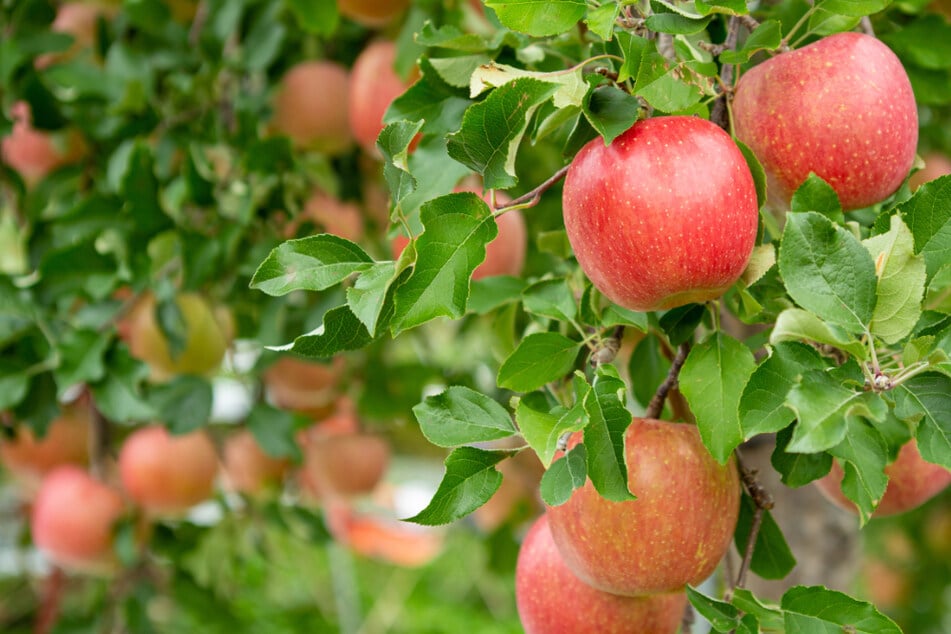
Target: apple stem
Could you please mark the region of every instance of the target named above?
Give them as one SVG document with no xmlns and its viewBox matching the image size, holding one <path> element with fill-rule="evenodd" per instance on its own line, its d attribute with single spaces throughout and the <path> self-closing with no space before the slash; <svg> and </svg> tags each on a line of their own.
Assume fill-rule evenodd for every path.
<svg viewBox="0 0 951 634">
<path fill-rule="evenodd" d="M 869 16 L 863 16 L 860 21 L 860 27 L 863 33 L 870 36 L 875 37 L 874 29 Z"/>
<path fill-rule="evenodd" d="M 545 181 L 534 189 L 511 201 L 511 203 L 505 207 L 498 210 L 496 214 L 497 215 L 509 210 L 526 208 L 535 206 L 539 202 L 541 195 L 555 184 L 564 178 L 570 166 L 570 164 L 561 168 Z"/>
<path fill-rule="evenodd" d="M 672 362 L 671 367 L 666 378 L 658 388 L 648 405 L 645 412 L 645 418 L 652 419 L 656 419 L 660 417 L 668 394 L 673 387 L 677 384 L 679 373 L 689 353 L 691 346 L 689 342 L 684 342 L 679 347 L 677 353 Z"/>
</svg>

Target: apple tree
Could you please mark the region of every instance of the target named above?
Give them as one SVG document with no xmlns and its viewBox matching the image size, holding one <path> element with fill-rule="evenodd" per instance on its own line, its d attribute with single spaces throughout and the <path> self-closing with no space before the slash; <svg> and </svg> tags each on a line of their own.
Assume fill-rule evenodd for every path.
<svg viewBox="0 0 951 634">
<path fill-rule="evenodd" d="M 947 600 L 947 486 L 951 481 L 951 168 L 920 176 L 951 154 L 951 11 L 940 2 L 868 0 L 802 2 L 521 0 L 451 1 L 0 0 L 0 349 L 0 461 L 11 481 L 0 520 L 42 556 L 0 579 L 0 623 L 11 632 L 341 631 L 618 632 L 901 632 L 879 597 L 818 578 L 783 585 L 805 553 L 790 548 L 791 525 L 778 519 L 788 491 L 814 484 L 866 532 L 943 494 L 929 545 L 944 569 L 917 593 L 934 598 L 933 623 L 900 619 L 907 631 L 939 632 Z M 767 486 L 749 455 L 764 445 L 778 483 Z M 781 591 L 761 591 L 752 579 L 776 581 Z"/>
</svg>

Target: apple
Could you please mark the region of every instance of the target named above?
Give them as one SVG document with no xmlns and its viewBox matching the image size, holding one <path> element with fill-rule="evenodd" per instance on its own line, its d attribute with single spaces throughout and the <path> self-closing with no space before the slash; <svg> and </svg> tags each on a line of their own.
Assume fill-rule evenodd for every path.
<svg viewBox="0 0 951 634">
<path fill-rule="evenodd" d="M 585 145 L 570 164 L 563 190 L 563 212 L 568 238 L 581 267 L 595 286 L 615 304 L 637 311 L 659 310 L 718 298 L 741 276 L 754 246 L 758 224 L 758 208 L 754 182 L 745 159 L 728 134 L 710 122 L 695 117 L 675 116 L 641 120 L 607 146 L 599 137 Z"/>
<path fill-rule="evenodd" d="M 951 482 L 951 471 L 939 465 L 927 462 L 921 457 L 916 441 L 911 440 L 900 449 L 895 461 L 885 467 L 885 473 L 889 478 L 885 493 L 872 516 L 877 518 L 902 513 L 918 507 L 945 489 Z M 828 499 L 840 507 L 853 512 L 857 512 L 856 505 L 843 494 L 840 487 L 845 473 L 838 462 L 834 462 L 829 474 L 815 481 L 818 488 Z"/>
<path fill-rule="evenodd" d="M 385 439 L 372 434 L 359 432 L 355 433 L 333 433 L 316 436 L 309 436 L 302 446 L 304 458 L 298 474 L 298 482 L 305 499 L 317 501 L 338 497 L 347 497 L 370 493 L 382 479 L 389 463 L 390 448 Z"/>
<path fill-rule="evenodd" d="M 268 398 L 275 407 L 318 419 L 326 416 L 334 410 L 339 390 L 339 382 L 344 369 L 344 359 L 336 356 L 330 364 L 304 361 L 290 356 L 283 356 L 265 370 L 262 376 Z"/>
<path fill-rule="evenodd" d="M 329 531 L 335 539 L 359 555 L 405 568 L 416 568 L 428 564 L 442 552 L 444 541 L 443 532 L 432 528 L 403 522 L 379 512 L 355 512 L 347 503 L 333 502 L 328 505 L 326 519 Z"/>
<path fill-rule="evenodd" d="M 10 115 L 13 121 L 12 133 L 0 140 L 0 158 L 12 168 L 20 174 L 27 186 L 32 187 L 56 169 L 78 159 L 82 151 L 82 141 L 74 131 L 51 133 L 38 130 L 33 128 L 30 108 L 28 103 L 22 101 L 12 104 Z"/>
<path fill-rule="evenodd" d="M 733 458 L 721 466 L 706 450 L 694 425 L 635 418 L 624 435 L 629 488 L 638 499 L 621 502 L 610 501 L 600 496 L 589 481 L 574 492 L 566 503 L 547 510 L 553 537 L 568 567 L 584 582 L 598 589 L 620 595 L 635 596 L 677 591 L 687 584 L 697 585 L 712 573 L 731 544 L 739 509 L 740 489 L 738 472 Z M 569 448 L 581 441 L 580 431 L 569 441 Z"/>
<path fill-rule="evenodd" d="M 113 528 L 124 512 L 124 503 L 119 491 L 93 478 L 86 472 L 75 465 L 63 465 L 50 472 L 44 479 L 32 508 L 30 525 L 34 544 L 55 564 L 69 571 L 96 574 L 107 573 L 115 569 L 116 559 L 113 550 Z"/>
<path fill-rule="evenodd" d="M 833 186 L 844 210 L 860 209 L 881 201 L 895 192 L 907 176 L 915 159 L 918 136 L 917 109 L 910 81 L 899 59 L 885 44 L 871 36 L 855 32 L 830 35 L 810 45 L 771 58 L 746 72 L 737 83 L 732 106 L 735 136 L 751 148 L 766 170 L 771 203 L 787 207 L 792 195 L 812 172 Z"/>
<path fill-rule="evenodd" d="M 910 176 L 909 185 L 912 191 L 916 191 L 920 186 L 926 183 L 945 175 L 951 174 L 951 160 L 946 155 L 936 152 L 930 152 L 923 157 L 924 163 L 924 167 Z"/>
<path fill-rule="evenodd" d="M 686 593 L 682 591 L 639 597 L 619 596 L 590 587 L 577 578 L 565 564 L 553 540 L 548 515 L 542 515 L 533 523 L 520 547 L 516 567 L 516 600 L 519 616 L 526 634 L 675 634 L 681 625 L 687 601 Z"/>
<path fill-rule="evenodd" d="M 358 205 L 350 202 L 344 202 L 322 191 L 315 190 L 306 202 L 303 211 L 288 223 L 284 231 L 285 238 L 289 239 L 297 237 L 297 233 L 301 225 L 307 222 L 312 222 L 323 232 L 330 233 L 354 242 L 362 241 L 365 233 L 364 228 L 363 213 Z"/>
<path fill-rule="evenodd" d="M 289 465 L 287 460 L 273 457 L 266 453 L 249 430 L 242 430 L 229 436 L 224 442 L 222 453 L 222 474 L 226 487 L 233 491 L 251 495 L 257 495 L 277 488 L 281 483 Z"/>
<path fill-rule="evenodd" d="M 165 427 L 154 425 L 137 429 L 125 439 L 118 456 L 118 464 L 121 483 L 129 498 L 143 508 L 147 515 L 154 517 L 179 517 L 195 505 L 212 497 L 218 465 L 216 450 L 208 436 L 201 430 L 173 437 Z"/>
<path fill-rule="evenodd" d="M 492 276 L 503 275 L 520 276 L 525 263 L 528 237 L 526 224 L 522 211 L 515 209 L 495 217 L 498 233 L 495 239 L 486 245 L 485 259 L 473 272 L 472 279 L 477 280 Z M 406 235 L 398 234 L 391 242 L 392 253 L 397 260 L 410 241 Z M 496 205 L 503 207 L 511 202 L 511 198 L 502 192 L 496 192 Z M 456 188 L 456 192 L 468 191 L 479 193 L 475 188 L 469 187 Z M 489 199 L 487 194 L 483 197 L 488 204 Z"/>
<path fill-rule="evenodd" d="M 411 82 L 406 82 L 397 75 L 394 66 L 397 52 L 395 43 L 381 40 L 372 43 L 363 50 L 357 58 L 352 69 L 349 96 L 349 122 L 353 135 L 362 148 L 372 156 L 379 157 L 379 151 L 376 147 L 377 138 L 384 127 L 383 118 L 387 109 L 393 101 L 407 89 Z"/>
<path fill-rule="evenodd" d="M 96 38 L 98 21 L 100 17 L 109 18 L 115 13 L 115 7 L 107 6 L 94 2 L 69 2 L 59 7 L 51 27 L 52 31 L 70 35 L 75 39 L 69 50 L 62 53 L 43 54 L 36 59 L 36 67 L 42 69 L 53 63 L 68 59 L 85 49 L 89 49 L 94 45 Z"/>
<path fill-rule="evenodd" d="M 384 26 L 406 9 L 409 4 L 409 0 L 338 0 L 337 4 L 340 13 L 352 20 L 367 27 L 376 28 Z"/>
<path fill-rule="evenodd" d="M 191 374 L 202 375 L 211 373 L 219 367 L 229 344 L 229 330 L 234 329 L 220 311 L 216 311 L 204 297 L 195 293 L 181 293 L 174 299 L 182 314 L 186 330 L 185 347 L 174 357 L 164 334 L 160 329 L 155 315 L 156 301 L 153 294 L 145 293 L 128 316 L 129 321 L 126 330 L 132 355 L 148 364 L 151 368 L 153 377 L 160 380 L 181 374 Z"/>
<path fill-rule="evenodd" d="M 336 63 L 324 60 L 300 62 L 288 70 L 281 80 L 273 101 L 273 126 L 276 131 L 291 138 L 296 146 L 332 155 L 339 155 L 351 147 L 353 140 L 348 120 L 348 96 L 350 92 L 350 76 L 346 68 Z"/>
<path fill-rule="evenodd" d="M 65 464 L 85 465 L 89 459 L 88 441 L 91 422 L 90 413 L 86 403 L 82 401 L 64 406 L 60 415 L 51 422 L 44 436 L 39 439 L 27 426 L 20 426 L 15 439 L 9 440 L 0 440 L 0 461 L 10 472 L 19 484 L 24 497 L 31 498 L 36 494 L 45 476 L 54 469 Z"/>
</svg>

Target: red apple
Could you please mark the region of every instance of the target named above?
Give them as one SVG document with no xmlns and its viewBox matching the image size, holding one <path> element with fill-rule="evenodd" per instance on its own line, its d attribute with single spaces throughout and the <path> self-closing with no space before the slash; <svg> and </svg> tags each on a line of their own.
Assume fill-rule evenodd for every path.
<svg viewBox="0 0 951 634">
<path fill-rule="evenodd" d="M 641 597 L 628 597 L 615 595 L 590 587 L 577 578 L 564 563 L 552 537 L 547 516 L 543 515 L 534 522 L 520 547 L 516 569 L 516 599 L 519 615 L 526 634 L 674 634 L 679 631 L 687 601 L 686 593 L 682 591 Z"/>
<path fill-rule="evenodd" d="M 308 499 L 319 501 L 335 497 L 347 497 L 369 493 L 382 480 L 389 462 L 390 446 L 384 439 L 374 434 L 361 433 L 334 433 L 308 437 L 302 448 L 304 459 L 297 478 L 302 492 Z"/>
<path fill-rule="evenodd" d="M 916 443 L 913 439 L 901 448 L 895 461 L 885 467 L 885 472 L 889 479 L 885 493 L 872 516 L 881 517 L 897 514 L 916 508 L 942 491 L 951 483 L 951 471 L 939 465 L 927 462 L 921 456 Z M 838 506 L 857 513 L 856 505 L 843 494 L 840 487 L 845 473 L 838 462 L 833 462 L 833 467 L 829 474 L 815 482 L 818 488 L 827 498 Z"/>
<path fill-rule="evenodd" d="M 405 10 L 409 4 L 409 0 L 338 0 L 338 8 L 341 14 L 362 25 L 375 28 L 384 26 Z"/>
<path fill-rule="evenodd" d="M 357 554 L 401 567 L 414 568 L 426 565 L 442 552 L 444 540 L 443 531 L 400 521 L 381 513 L 364 512 L 358 513 L 345 503 L 333 502 L 327 508 L 327 522 L 329 530 L 335 539 Z"/>
<path fill-rule="evenodd" d="M 923 158 L 924 162 L 924 167 L 910 176 L 909 185 L 912 191 L 916 191 L 921 185 L 946 175 L 951 174 L 951 160 L 946 155 L 936 152 L 927 153 Z"/>
<path fill-rule="evenodd" d="M 12 132 L 0 141 L 0 158 L 19 173 L 28 186 L 33 186 L 54 170 L 77 159 L 82 150 L 82 142 L 74 132 L 52 133 L 44 132 L 33 128 L 29 105 L 25 102 L 17 102 L 12 106 L 10 114 L 14 122 Z"/>
<path fill-rule="evenodd" d="M 297 232 L 302 224 L 309 221 L 315 224 L 319 228 L 315 233 L 324 232 L 333 234 L 355 242 L 361 241 L 364 236 L 364 227 L 363 214 L 359 206 L 353 203 L 341 201 L 335 197 L 316 189 L 306 202 L 303 211 L 288 223 L 284 231 L 284 237 L 290 239 L 297 236 Z"/>
<path fill-rule="evenodd" d="M 615 594 L 633 596 L 678 591 L 686 584 L 697 585 L 711 574 L 730 546 L 738 516 L 740 493 L 739 477 L 733 457 L 726 465 L 720 465 L 706 450 L 694 425 L 635 418 L 625 434 L 625 451 L 630 489 L 638 499 L 614 503 L 600 496 L 589 481 L 574 493 L 565 504 L 547 509 L 551 531 L 566 564 L 581 580 L 598 589 Z M 571 438 L 570 447 L 580 442 L 580 433 Z"/>
<path fill-rule="evenodd" d="M 341 154 L 351 147 L 353 140 L 348 121 L 348 97 L 350 89 L 350 78 L 346 68 L 333 62 L 319 60 L 302 62 L 292 67 L 282 78 L 274 99 L 273 127 L 280 133 L 287 135 L 297 146 L 333 155 Z"/>
<path fill-rule="evenodd" d="M 126 438 L 119 453 L 118 464 L 122 485 L 130 499 L 142 507 L 148 515 L 155 517 L 176 517 L 182 515 L 195 505 L 210 498 L 213 494 L 215 477 L 218 470 L 217 457 L 214 445 L 202 430 L 174 437 L 163 426 L 150 426 L 136 430 Z"/>
<path fill-rule="evenodd" d="M 263 378 L 269 400 L 277 407 L 315 418 L 323 418 L 333 411 L 339 392 L 339 383 L 344 364 L 343 358 L 338 356 L 329 364 L 305 361 L 289 356 L 283 356 L 264 371 Z"/>
<path fill-rule="evenodd" d="M 915 158 L 918 136 L 917 110 L 910 81 L 898 57 L 878 39 L 865 34 L 850 32 L 831 35 L 803 48 L 775 56 L 746 72 L 737 84 L 732 107 L 736 137 L 749 146 L 763 164 L 767 174 L 771 201 L 778 206 L 787 206 L 792 195 L 813 171 L 835 189 L 844 210 L 858 209 L 882 201 L 896 191 L 907 176 Z"/>
<path fill-rule="evenodd" d="M 405 82 L 396 73 L 394 66 L 396 58 L 396 44 L 390 41 L 376 41 L 365 48 L 356 59 L 352 71 L 349 96 L 349 121 L 352 132 L 357 141 L 366 152 L 374 156 L 380 156 L 376 146 L 377 138 L 384 127 L 383 118 L 387 109 L 394 100 L 405 91 L 411 82 Z"/>
<path fill-rule="evenodd" d="M 252 433 L 247 430 L 242 430 L 228 437 L 224 442 L 222 454 L 222 472 L 225 485 L 231 490 L 249 495 L 257 495 L 280 486 L 288 467 L 288 461 L 271 456 L 262 449 Z"/>
<path fill-rule="evenodd" d="M 596 287 L 616 304 L 637 311 L 660 310 L 719 297 L 740 277 L 752 252 L 758 227 L 758 208 L 754 182 L 745 159 L 728 134 L 710 122 L 694 117 L 676 116 L 641 120 L 607 147 L 601 138 L 589 142 L 577 155 L 569 168 L 563 190 L 564 223 L 579 265 Z"/>
<path fill-rule="evenodd" d="M 95 42 L 97 26 L 100 16 L 109 19 L 115 12 L 115 7 L 107 6 L 94 2 L 86 1 L 82 2 L 69 2 L 60 6 L 51 27 L 52 31 L 71 35 L 75 39 L 69 50 L 62 53 L 46 54 L 39 56 L 36 60 L 36 67 L 42 69 L 58 61 L 68 59 L 85 49 L 90 49 Z"/>
<path fill-rule="evenodd" d="M 57 468 L 46 476 L 32 508 L 31 529 L 34 543 L 52 562 L 69 571 L 88 573 L 107 573 L 115 568 L 116 562 L 113 550 L 113 528 L 124 512 L 124 503 L 118 491 L 94 479 L 86 472 L 76 466 L 66 465 Z"/>
</svg>

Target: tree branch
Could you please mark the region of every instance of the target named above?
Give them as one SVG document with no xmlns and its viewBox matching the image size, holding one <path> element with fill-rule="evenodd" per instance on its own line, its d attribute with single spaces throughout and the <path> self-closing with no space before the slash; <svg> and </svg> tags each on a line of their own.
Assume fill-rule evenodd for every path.
<svg viewBox="0 0 951 634">
<path fill-rule="evenodd" d="M 691 347 L 689 342 L 684 342 L 679 347 L 677 353 L 672 362 L 671 367 L 665 380 L 658 388 L 655 394 L 648 405 L 645 412 L 645 418 L 653 419 L 657 419 L 662 413 L 665 401 L 670 390 L 677 384 L 679 373 L 686 359 Z"/>
<path fill-rule="evenodd" d="M 542 194 L 549 189 L 555 184 L 564 178 L 571 164 L 569 164 L 556 171 L 551 177 L 534 189 L 513 200 L 500 211 L 515 208 L 519 208 L 532 207 L 538 203 Z"/>
<path fill-rule="evenodd" d="M 37 611 L 33 629 L 34 634 L 48 634 L 52 632 L 58 620 L 66 582 L 66 576 L 62 569 L 54 566 L 43 582 L 41 602 Z"/>
<path fill-rule="evenodd" d="M 721 94 L 717 98 L 711 111 L 710 120 L 725 130 L 729 131 L 729 121 L 727 103 L 731 93 L 735 70 L 735 64 L 724 64 L 721 68 L 720 76 L 721 80 Z M 726 38 L 723 44 L 723 50 L 736 48 L 741 20 L 736 16 L 731 16 L 728 23 L 728 29 Z"/>
<path fill-rule="evenodd" d="M 762 523 L 765 511 L 772 509 L 774 505 L 773 497 L 759 482 L 757 478 L 758 471 L 746 466 L 738 449 L 734 452 L 743 486 L 755 504 L 755 508 L 752 523 L 735 583 L 727 594 L 727 600 L 731 599 L 734 589 L 745 587 L 747 573 L 749 569 L 756 542 Z"/>
</svg>

